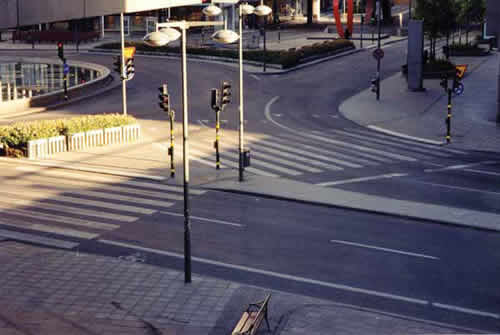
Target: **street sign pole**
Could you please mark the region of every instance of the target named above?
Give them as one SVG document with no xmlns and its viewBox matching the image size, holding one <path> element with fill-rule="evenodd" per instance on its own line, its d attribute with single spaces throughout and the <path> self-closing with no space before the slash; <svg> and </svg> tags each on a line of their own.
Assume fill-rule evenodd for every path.
<svg viewBox="0 0 500 335">
<path fill-rule="evenodd" d="M 377 0 L 378 6 L 378 16 L 377 20 L 378 28 L 378 48 L 380 51 L 381 47 L 381 21 L 382 5 L 380 1 L 381 0 Z M 376 98 L 378 102 L 380 99 L 380 90 L 381 72 L 380 74 L 381 68 L 381 57 L 377 57 L 377 86 Z"/>
</svg>

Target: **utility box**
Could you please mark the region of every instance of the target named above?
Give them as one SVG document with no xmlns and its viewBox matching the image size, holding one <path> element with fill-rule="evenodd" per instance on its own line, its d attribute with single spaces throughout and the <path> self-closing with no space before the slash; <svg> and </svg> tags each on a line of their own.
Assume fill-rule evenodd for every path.
<svg viewBox="0 0 500 335">
<path fill-rule="evenodd" d="M 249 149 L 245 149 L 243 152 L 243 167 L 249 167 L 250 165 L 250 151 Z"/>
</svg>

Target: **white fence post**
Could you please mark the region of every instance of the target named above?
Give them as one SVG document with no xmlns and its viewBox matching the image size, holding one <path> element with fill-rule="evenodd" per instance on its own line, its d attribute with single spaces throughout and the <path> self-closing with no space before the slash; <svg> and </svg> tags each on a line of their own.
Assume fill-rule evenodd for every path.
<svg viewBox="0 0 500 335">
<path fill-rule="evenodd" d="M 140 127 L 137 123 L 133 125 L 127 125 L 122 127 L 123 131 L 123 142 L 125 143 L 135 141 L 139 139 L 140 137 Z"/>
<path fill-rule="evenodd" d="M 38 139 L 40 140 L 36 140 L 28 141 L 28 158 L 30 159 L 41 158 L 45 158 L 48 154 L 48 140 L 46 139 Z"/>
<path fill-rule="evenodd" d="M 114 144 L 121 143 L 122 141 L 122 127 L 115 127 L 111 128 L 105 128 L 104 130 L 105 144 Z"/>
<path fill-rule="evenodd" d="M 69 136 L 68 137 L 68 149 L 69 151 L 73 151 L 82 150 L 86 148 L 86 142 L 85 137 L 86 139 L 85 133 L 77 133 Z"/>
</svg>

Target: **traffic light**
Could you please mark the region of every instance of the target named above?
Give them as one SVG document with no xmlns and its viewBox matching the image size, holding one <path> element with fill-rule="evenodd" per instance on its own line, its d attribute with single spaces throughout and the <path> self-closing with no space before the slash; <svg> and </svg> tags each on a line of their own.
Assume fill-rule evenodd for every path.
<svg viewBox="0 0 500 335">
<path fill-rule="evenodd" d="M 158 88 L 159 92 L 160 90 L 159 99 L 159 105 L 163 110 L 164 111 L 168 113 L 170 112 L 170 105 L 169 96 L 166 83 L 163 86 Z"/>
<path fill-rule="evenodd" d="M 128 58 L 126 61 L 126 78 L 129 80 L 133 78 L 135 74 L 135 71 L 134 58 Z"/>
<path fill-rule="evenodd" d="M 211 91 L 211 108 L 215 110 L 216 112 L 219 108 L 218 102 L 219 100 L 219 90 L 214 88 Z"/>
<path fill-rule="evenodd" d="M 443 77 L 440 82 L 440 86 L 443 87 L 444 90 L 448 90 L 448 82 L 447 77 Z"/>
<path fill-rule="evenodd" d="M 378 78 L 373 78 L 371 81 L 371 91 L 375 93 L 377 93 L 378 89 Z"/>
<path fill-rule="evenodd" d="M 114 66 L 114 70 L 119 74 L 122 79 L 124 79 L 123 76 L 123 72 L 122 61 L 121 55 L 117 55 L 119 56 L 115 56 L 115 60 L 113 64 Z"/>
<path fill-rule="evenodd" d="M 222 86 L 222 93 L 221 106 L 224 107 L 231 101 L 231 85 L 229 82 L 225 81 L 223 81 Z"/>
<path fill-rule="evenodd" d="M 58 42 L 57 44 L 58 52 L 58 57 L 62 60 L 64 60 L 64 47 L 62 42 Z"/>
</svg>

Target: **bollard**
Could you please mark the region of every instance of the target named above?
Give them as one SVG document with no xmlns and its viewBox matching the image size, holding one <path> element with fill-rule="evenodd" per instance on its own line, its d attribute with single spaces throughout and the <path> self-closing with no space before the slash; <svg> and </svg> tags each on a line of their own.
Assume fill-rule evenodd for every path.
<svg viewBox="0 0 500 335">
<path fill-rule="evenodd" d="M 13 88 L 13 100 L 17 100 L 18 98 L 18 93 L 16 83 L 14 83 Z"/>
<path fill-rule="evenodd" d="M 7 100 L 5 101 L 11 101 L 11 90 L 10 83 L 7 83 Z"/>
</svg>

